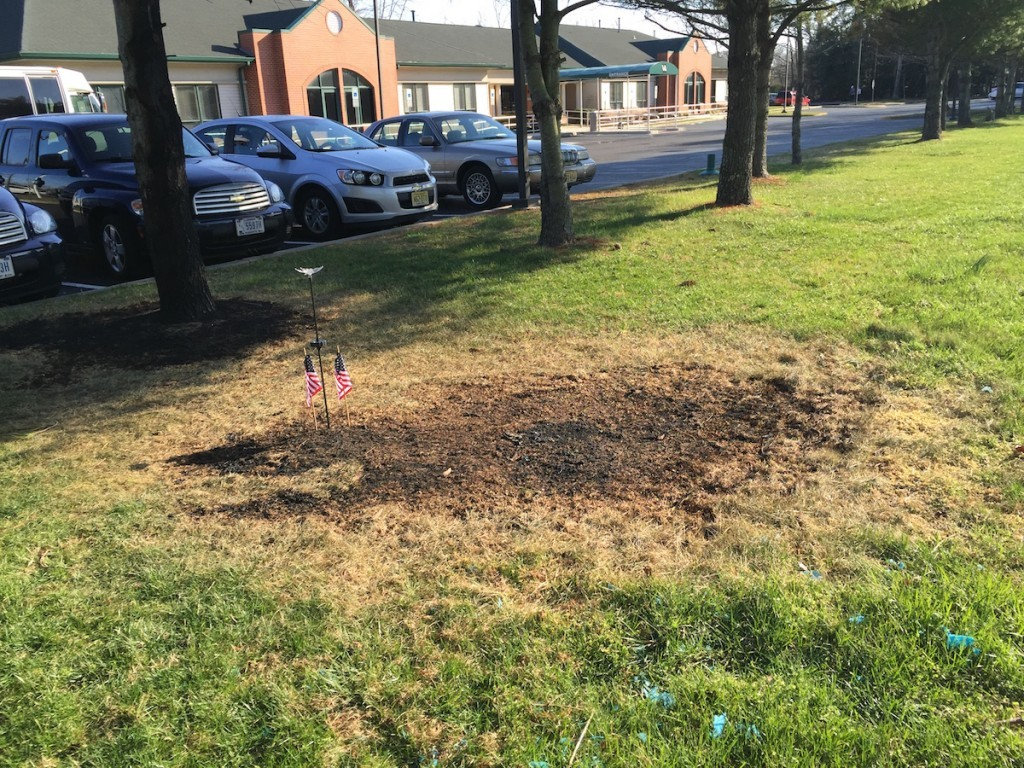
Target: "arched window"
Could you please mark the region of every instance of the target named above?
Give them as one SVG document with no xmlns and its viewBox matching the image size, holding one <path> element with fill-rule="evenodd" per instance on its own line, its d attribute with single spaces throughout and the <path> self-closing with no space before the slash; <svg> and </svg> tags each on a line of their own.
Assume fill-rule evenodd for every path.
<svg viewBox="0 0 1024 768">
<path fill-rule="evenodd" d="M 705 94 L 705 81 L 703 77 L 700 73 L 694 72 L 687 77 L 685 84 L 685 104 L 701 104 L 706 101 Z"/>
<path fill-rule="evenodd" d="M 341 122 L 338 74 L 337 70 L 327 70 L 314 79 L 307 87 L 307 97 L 310 116 L 322 117 Z"/>
<path fill-rule="evenodd" d="M 377 119 L 376 112 L 376 105 L 373 86 L 362 76 L 350 70 L 343 70 L 343 78 L 345 97 L 344 101 L 345 123 L 351 125 L 368 124 Z"/>
</svg>

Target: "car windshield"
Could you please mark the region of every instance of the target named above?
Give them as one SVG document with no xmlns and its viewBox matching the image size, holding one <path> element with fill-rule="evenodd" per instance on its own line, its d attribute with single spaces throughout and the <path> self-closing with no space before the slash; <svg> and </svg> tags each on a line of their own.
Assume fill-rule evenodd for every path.
<svg viewBox="0 0 1024 768">
<path fill-rule="evenodd" d="M 273 125 L 295 143 L 299 148 L 315 152 L 343 151 L 365 149 L 376 149 L 380 146 L 364 136 L 341 124 L 327 119 L 314 117 L 298 117 L 284 120 L 274 121 Z"/>
<path fill-rule="evenodd" d="M 469 141 L 515 138 L 515 134 L 505 126 L 488 116 L 474 113 L 455 113 L 434 119 L 438 128 L 449 143 L 458 143 Z"/>
<path fill-rule="evenodd" d="M 79 140 L 89 162 L 100 163 L 133 162 L 131 127 L 126 123 L 84 127 L 78 132 Z M 184 127 L 182 134 L 185 158 L 211 157 L 211 153 L 203 143 Z"/>
</svg>

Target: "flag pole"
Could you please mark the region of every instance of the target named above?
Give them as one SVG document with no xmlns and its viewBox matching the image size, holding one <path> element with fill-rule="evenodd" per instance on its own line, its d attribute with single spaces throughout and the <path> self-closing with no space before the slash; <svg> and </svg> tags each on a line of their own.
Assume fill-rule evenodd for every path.
<svg viewBox="0 0 1024 768">
<path fill-rule="evenodd" d="M 347 399 L 345 399 L 346 419 L 346 424 L 349 429 L 351 427 L 351 423 L 349 405 Z M 336 348 L 338 356 L 340 356 L 340 346 L 337 346 Z"/>
<path fill-rule="evenodd" d="M 322 386 L 324 380 L 324 376 L 321 352 L 324 341 L 319 336 L 318 326 L 313 285 L 313 276 L 322 270 L 322 266 L 314 268 L 296 268 L 296 271 L 308 277 L 309 281 L 311 302 L 314 325 L 315 339 L 308 344 L 316 349 L 320 376 Z M 325 414 L 326 428 L 330 431 L 330 423 L 329 410 L 326 392 L 326 388 L 322 387 L 323 400 L 325 409 Z"/>
</svg>

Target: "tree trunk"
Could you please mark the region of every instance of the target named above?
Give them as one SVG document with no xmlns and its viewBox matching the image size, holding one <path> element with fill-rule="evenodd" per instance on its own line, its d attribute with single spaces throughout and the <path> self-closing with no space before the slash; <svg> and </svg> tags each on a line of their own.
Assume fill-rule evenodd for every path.
<svg viewBox="0 0 1024 768">
<path fill-rule="evenodd" d="M 159 296 L 162 317 L 171 323 L 203 319 L 216 310 L 206 277 L 193 220 L 185 170 L 181 120 L 176 110 L 168 73 L 159 0 L 113 0 L 120 57 L 124 71 L 127 118 L 132 131 L 134 160 L 145 214 L 145 239 L 151 258 Z"/>
<path fill-rule="evenodd" d="M 903 55 L 898 53 L 896 68 L 894 76 L 893 85 L 892 97 L 894 100 L 903 99 L 903 93 L 901 87 L 901 82 L 903 67 Z"/>
<path fill-rule="evenodd" d="M 761 108 L 756 115 L 754 152 L 752 162 L 752 176 L 756 178 L 766 178 L 770 176 L 768 165 L 768 97 L 770 90 L 771 70 L 773 61 L 775 46 L 771 31 L 771 18 L 768 6 L 764 4 L 763 11 L 756 20 L 757 47 L 759 58 L 757 70 L 757 98 Z"/>
<path fill-rule="evenodd" d="M 969 127 L 973 125 L 972 121 L 970 104 L 971 100 L 971 91 L 972 67 L 970 62 L 964 62 L 961 66 L 959 72 L 959 106 L 957 116 L 957 123 L 958 127 Z"/>
<path fill-rule="evenodd" d="M 560 90 L 559 74 L 561 55 L 558 47 L 560 18 L 555 0 L 541 0 L 541 15 L 537 14 L 534 0 L 519 0 L 520 39 L 530 94 L 541 135 L 542 174 L 540 183 L 541 229 L 538 244 L 550 247 L 562 246 L 574 241 L 574 225 L 561 148 L 561 125 L 562 107 L 559 100 Z M 539 48 L 535 28 L 535 18 L 539 18 L 540 30 Z"/>
<path fill-rule="evenodd" d="M 796 38 L 797 56 L 795 68 L 796 72 L 796 91 L 792 122 L 792 143 L 791 162 L 795 165 L 802 165 L 802 111 L 804 95 L 804 82 L 805 72 L 803 30 L 803 19 L 798 19 L 796 25 Z"/>
<path fill-rule="evenodd" d="M 945 105 L 944 95 L 949 65 L 948 61 L 944 61 L 939 45 L 939 34 L 932 29 L 929 33 L 928 46 L 928 52 L 926 58 L 926 97 L 924 123 L 921 140 L 936 140 L 941 138 L 944 119 Z"/>
<path fill-rule="evenodd" d="M 766 111 L 766 103 L 757 103 L 758 52 L 757 45 L 757 10 L 767 7 L 767 0 L 729 0 L 725 4 L 729 33 L 728 74 L 729 104 L 723 146 L 723 151 L 716 202 L 716 206 L 748 205 L 752 203 L 752 173 L 757 111 Z"/>
</svg>

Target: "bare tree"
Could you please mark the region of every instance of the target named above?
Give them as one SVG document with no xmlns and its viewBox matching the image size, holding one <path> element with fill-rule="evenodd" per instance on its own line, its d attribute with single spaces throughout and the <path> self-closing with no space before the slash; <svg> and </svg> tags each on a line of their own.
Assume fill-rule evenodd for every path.
<svg viewBox="0 0 1024 768">
<path fill-rule="evenodd" d="M 377 14 L 379 19 L 393 20 L 391 19 L 400 20 L 405 12 L 408 4 L 408 0 L 377 0 Z M 349 5 L 357 15 L 364 17 L 369 17 L 373 16 L 374 6 L 373 0 L 348 0 Z"/>
<path fill-rule="evenodd" d="M 571 12 L 598 1 L 596 0 L 578 0 L 559 10 L 557 0 L 540 0 L 539 11 L 535 0 L 518 0 L 519 35 L 527 82 L 541 137 L 542 173 L 540 185 L 541 211 L 541 231 L 538 244 L 548 246 L 559 246 L 572 242 L 575 236 L 572 213 L 561 150 L 561 119 L 563 110 L 560 100 L 560 71 L 562 56 L 559 47 L 559 29 L 562 19 Z"/>
<path fill-rule="evenodd" d="M 113 0 L 119 52 L 124 71 L 127 118 L 132 131 L 134 160 L 145 213 L 147 244 L 151 258 L 159 296 L 161 314 L 168 322 L 200 320 L 215 312 L 215 305 L 207 282 L 189 202 L 188 185 L 185 173 L 182 124 L 176 109 L 169 77 L 159 0 Z"/>
</svg>

